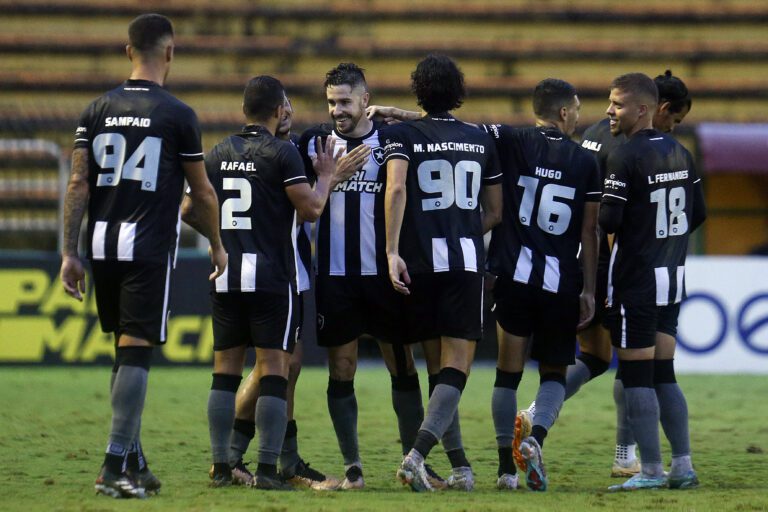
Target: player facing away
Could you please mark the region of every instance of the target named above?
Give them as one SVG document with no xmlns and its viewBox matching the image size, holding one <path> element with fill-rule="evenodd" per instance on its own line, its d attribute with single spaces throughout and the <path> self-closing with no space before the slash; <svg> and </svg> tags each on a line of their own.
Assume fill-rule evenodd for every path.
<svg viewBox="0 0 768 512">
<path fill-rule="evenodd" d="M 612 358 L 610 335 L 602 323 L 604 319 L 608 280 L 608 270 L 611 251 L 607 235 L 601 231 L 595 301 L 596 305 L 595 315 L 589 327 L 579 333 L 580 354 L 574 365 L 569 366 L 566 381 L 566 401 L 578 391 L 582 385 L 605 372 Z M 671 133 L 690 111 L 692 102 L 685 84 L 668 70 L 654 79 L 659 93 L 659 102 L 653 117 L 653 128 L 665 133 Z M 636 455 L 636 446 L 632 432 L 628 424 L 620 372 L 616 372 L 614 384 L 614 395 L 617 417 L 615 456 L 611 471 L 611 477 L 630 477 L 640 472 L 640 463 Z M 614 136 L 610 131 L 610 119 L 606 118 L 586 129 L 581 146 L 596 153 L 601 170 L 602 179 L 605 179 L 608 154 L 627 140 L 626 136 L 620 133 Z M 526 411 L 521 414 L 522 420 L 526 420 Z"/>
<path fill-rule="evenodd" d="M 249 81 L 244 91 L 243 110 L 247 123 L 241 132 L 218 143 L 206 158 L 206 169 L 221 202 L 221 234 L 230 262 L 228 270 L 214 281 L 212 292 L 214 347 L 214 372 L 208 404 L 209 427 L 214 467 L 211 486 L 220 487 L 232 484 L 229 448 L 235 414 L 236 393 L 240 383 L 247 347 L 254 345 L 256 353 L 256 372 L 259 383 L 259 394 L 255 406 L 255 421 L 259 436 L 258 464 L 252 485 L 258 489 L 291 490 L 277 475 L 277 461 L 283 442 L 287 421 L 288 362 L 296 340 L 297 323 L 295 302 L 297 298 L 296 243 L 297 216 L 311 221 L 318 217 L 337 178 L 332 148 L 319 149 L 316 164 L 317 182 L 314 189 L 308 184 L 301 158 L 295 146 L 273 136 L 284 117 L 286 98 L 282 84 L 271 76 L 258 76 Z M 202 220 L 191 201 L 185 199 L 183 209 L 184 220 L 197 228 Z"/>
<path fill-rule="evenodd" d="M 673 362 L 679 306 L 685 295 L 684 272 L 689 235 L 703 222 L 706 216 L 702 188 L 690 153 L 672 137 L 653 128 L 653 115 L 658 105 L 658 89 L 650 78 L 639 72 L 619 76 L 612 82 L 607 113 L 612 134 L 626 136 L 628 141 L 609 153 L 599 219 L 600 228 L 614 236 L 610 262 L 605 326 L 609 329 L 612 343 L 617 350 L 628 420 L 641 453 L 641 471 L 623 484 L 612 486 L 610 490 L 632 490 L 664 487 L 687 488 L 698 486 L 698 480 L 691 463 L 687 405 L 683 394 L 676 382 Z M 663 471 L 658 429 L 659 419 L 671 446 L 672 462 L 669 476 Z"/>
<path fill-rule="evenodd" d="M 387 166 L 387 185 L 385 197 L 386 249 L 391 286 L 405 296 L 405 323 L 409 341 L 435 340 L 440 346 L 440 369 L 435 388 L 430 397 L 426 414 L 411 449 L 404 458 L 397 472 L 398 479 L 416 491 L 432 491 L 423 462 L 454 420 L 474 355 L 476 343 L 482 336 L 482 306 L 484 251 L 483 234 L 499 222 L 501 214 L 501 172 L 493 143 L 488 135 L 455 119 L 449 112 L 459 107 L 465 95 L 463 75 L 452 60 L 444 56 L 430 55 L 420 62 L 412 75 L 412 88 L 424 113 L 421 119 L 391 126 L 380 135 Z M 471 479 L 471 469 L 467 466 L 453 470 L 465 479 Z"/>
<path fill-rule="evenodd" d="M 316 296 L 318 319 L 318 345 L 328 348 L 329 378 L 327 393 L 328 408 L 345 465 L 345 476 L 339 489 L 362 489 L 364 484 L 357 429 L 358 405 L 354 389 L 359 337 L 366 333 L 376 338 L 391 377 L 393 407 L 396 413 L 403 454 L 411 447 L 423 417 L 423 408 L 418 378 L 411 351 L 404 343 L 405 332 L 402 325 L 402 296 L 393 290 L 388 277 L 385 250 L 384 211 L 384 192 L 386 173 L 378 134 L 383 125 L 370 121 L 365 114 L 370 95 L 363 70 L 353 63 L 341 63 L 326 74 L 325 87 L 328 109 L 333 123 L 312 127 L 301 136 L 300 145 L 309 173 L 315 149 L 309 142 L 314 137 L 330 137 L 337 148 L 347 152 L 364 145 L 371 148 L 371 154 L 359 171 L 332 191 L 326 208 L 316 226 L 317 267 Z M 453 463 L 462 464 L 466 461 L 456 418 L 451 434 L 444 442 Z M 431 481 L 437 486 L 445 487 L 447 483 L 427 467 Z M 437 357 L 428 359 L 428 370 L 439 365 L 439 353 L 433 351 Z"/>
<path fill-rule="evenodd" d="M 191 188 L 191 200 L 204 215 L 202 232 L 211 242 L 212 280 L 225 271 L 227 259 L 218 231 L 218 206 L 215 193 L 205 174 L 198 122 L 193 110 L 162 89 L 173 59 L 173 29 L 170 20 L 157 14 L 144 14 L 131 21 L 126 52 L 132 66 L 131 78 L 91 103 L 82 115 L 76 133 L 71 174 L 64 201 L 64 236 L 61 277 L 66 292 L 80 301 L 85 290 L 85 274 L 77 249 L 80 227 L 84 212 L 88 208 L 87 257 L 91 262 L 98 313 L 102 329 L 115 335 L 116 359 L 111 386 L 112 422 L 104 463 L 95 486 L 98 493 L 118 498 L 142 497 L 159 490 L 161 484 L 147 467 L 140 448 L 139 435 L 153 346 L 163 344 L 166 339 L 170 283 L 178 242 L 179 210 L 185 177 Z"/>
<path fill-rule="evenodd" d="M 311 244 L 310 240 L 311 222 L 305 221 L 298 226 L 296 243 L 297 255 L 297 275 L 299 296 L 295 307 L 300 308 L 299 319 L 299 336 L 289 363 L 287 398 L 287 424 L 285 437 L 279 458 L 281 478 L 296 487 L 309 487 L 316 490 L 334 490 L 341 484 L 337 479 L 327 476 L 314 468 L 300 456 L 298 446 L 298 427 L 294 417 L 295 391 L 302 364 L 303 342 L 308 337 L 305 332 L 307 303 L 313 298 L 311 278 Z M 255 434 L 255 406 L 260 385 L 256 371 L 251 371 L 238 390 L 236 400 L 236 413 L 230 448 L 230 464 L 232 468 L 233 484 L 252 485 L 253 476 L 243 461 L 244 456 Z M 337 160 L 337 174 L 343 177 L 348 176 L 357 171 L 368 158 L 369 148 L 363 144 Z M 288 141 L 298 147 L 298 136 L 291 133 L 294 112 L 291 102 L 287 98 L 284 114 L 275 134 L 277 138 Z M 308 177 L 311 183 L 316 179 L 313 171 Z M 311 324 L 315 323 L 313 318 Z"/>
<path fill-rule="evenodd" d="M 494 293 L 499 348 L 496 379 L 492 399 L 492 410 L 499 452 L 498 489 L 515 489 L 518 481 L 513 461 L 513 439 L 516 461 L 525 474 L 528 487 L 536 491 L 546 491 L 548 482 L 542 458 L 544 440 L 559 414 L 565 397 L 566 368 L 574 362 L 576 331 L 588 324 L 593 315 L 598 243 L 597 220 L 601 190 L 598 166 L 594 156 L 570 139 L 577 126 L 580 104 L 574 86 L 562 80 L 546 79 L 537 85 L 533 94 L 533 108 L 537 126 L 520 130 L 502 125 L 483 126 L 494 139 L 505 174 L 503 181 L 504 203 L 502 223 L 493 230 L 488 257 L 489 272 L 497 276 Z M 516 392 L 524 369 L 529 343 L 531 358 L 538 361 L 540 381 L 531 430 L 514 429 L 517 406 Z M 579 265 L 580 251 L 583 271 Z"/>
</svg>

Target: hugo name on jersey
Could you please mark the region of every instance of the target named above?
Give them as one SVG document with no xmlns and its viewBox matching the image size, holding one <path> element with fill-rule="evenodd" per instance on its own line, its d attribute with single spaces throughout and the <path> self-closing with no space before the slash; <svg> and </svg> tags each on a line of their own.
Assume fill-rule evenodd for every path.
<svg viewBox="0 0 768 512">
<path fill-rule="evenodd" d="M 296 211 L 285 191 L 286 187 L 307 182 L 301 157 L 293 144 L 276 138 L 261 126 L 249 125 L 239 134 L 230 136 L 215 146 L 205 159 L 208 175 L 217 193 L 221 210 L 221 237 L 229 259 L 225 273 L 216 279 L 213 288 L 218 293 L 263 291 L 285 295 L 297 289 Z"/>
<path fill-rule="evenodd" d="M 495 141 L 504 173 L 503 185 L 504 199 L 502 223 L 494 228 L 488 255 L 489 270 L 496 275 L 504 275 L 518 282 L 538 287 L 550 292 L 576 295 L 581 292 L 582 278 L 577 257 L 580 243 L 585 202 L 600 202 L 601 190 L 598 164 L 592 155 L 555 128 L 534 127 L 522 129 L 501 125 L 483 126 Z"/>
<path fill-rule="evenodd" d="M 198 122 L 194 111 L 155 83 L 144 80 L 129 80 L 94 101 L 82 114 L 76 131 L 74 147 L 88 149 L 89 155 L 88 257 L 95 260 L 144 261 L 166 262 L 170 253 L 175 253 L 180 225 L 179 211 L 184 182 L 183 161 L 200 161 L 203 157 Z"/>
<path fill-rule="evenodd" d="M 371 132 L 359 138 L 350 138 L 336 132 L 329 123 L 309 129 L 302 134 L 300 148 L 308 173 L 312 172 L 312 159 L 316 156 L 315 137 L 334 141 L 336 151 L 343 150 L 342 155 L 365 143 L 371 147 L 371 153 L 363 168 L 345 181 L 339 184 L 331 191 L 328 201 L 316 227 L 316 244 L 318 272 L 323 275 L 346 276 L 387 275 L 385 248 L 384 211 L 384 190 L 386 179 L 382 150 L 379 146 L 379 124 L 375 123 Z"/>
<path fill-rule="evenodd" d="M 608 292 L 608 304 L 639 305 L 655 304 L 661 306 L 680 302 L 684 296 L 684 276 L 686 255 L 694 202 L 701 197 L 701 185 L 690 153 L 672 137 L 652 129 L 638 131 L 625 143 L 610 153 L 607 162 L 607 175 L 604 182 L 603 203 L 612 203 L 623 207 L 622 222 L 616 233 L 610 262 Z"/>
<path fill-rule="evenodd" d="M 380 137 L 386 160 L 403 159 L 409 162 L 406 183 L 406 203 L 400 238 L 400 254 L 406 262 L 410 274 L 441 272 L 455 270 L 476 272 L 484 270 L 485 258 L 481 215 L 478 197 L 482 186 L 500 183 L 502 176 L 494 144 L 487 134 L 444 113 L 394 125 L 382 131 Z"/>
</svg>

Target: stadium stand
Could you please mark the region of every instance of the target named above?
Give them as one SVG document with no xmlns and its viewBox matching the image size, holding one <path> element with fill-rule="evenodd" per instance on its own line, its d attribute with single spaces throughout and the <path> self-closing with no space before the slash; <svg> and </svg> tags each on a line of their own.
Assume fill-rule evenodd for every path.
<svg viewBox="0 0 768 512">
<path fill-rule="evenodd" d="M 679 133 L 685 144 L 694 149 L 693 126 L 702 122 L 762 122 L 768 87 L 768 44 L 764 37 L 768 3 L 745 0 L 647 0 L 641 4 L 599 0 L 570 1 L 492 0 L 376 0 L 329 3 L 318 0 L 186 0 L 0 0 L 0 137 L 49 139 L 69 152 L 72 130 L 81 111 L 94 97 L 125 79 L 126 66 L 123 51 L 126 25 L 137 13 L 159 11 L 173 18 L 177 33 L 176 60 L 167 87 L 197 110 L 202 123 L 205 149 L 242 122 L 239 107 L 242 87 L 248 77 L 262 72 L 277 75 L 286 85 L 297 112 L 297 129 L 326 119 L 322 87 L 323 73 L 342 60 L 352 60 L 366 68 L 375 103 L 394 103 L 415 109 L 407 81 L 415 62 L 428 52 L 445 52 L 458 60 L 467 77 L 469 97 L 460 114 L 466 120 L 523 124 L 531 122 L 529 100 L 532 86 L 547 75 L 567 79 L 578 87 L 582 101 L 582 128 L 601 118 L 606 107 L 607 83 L 614 76 L 629 71 L 642 71 L 654 77 L 668 67 L 685 79 L 694 97 L 694 108 Z M 8 205 L 0 209 L 18 208 L 11 187 Z M 707 241 L 707 251 L 721 250 Z"/>
</svg>

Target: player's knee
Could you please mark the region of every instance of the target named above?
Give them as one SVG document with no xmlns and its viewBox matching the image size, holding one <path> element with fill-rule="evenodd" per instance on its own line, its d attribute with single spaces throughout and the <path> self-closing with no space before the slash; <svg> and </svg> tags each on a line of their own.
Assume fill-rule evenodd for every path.
<svg viewBox="0 0 768 512">
<path fill-rule="evenodd" d="M 609 366 L 609 361 L 604 360 L 589 353 L 583 352 L 576 358 L 579 360 L 587 367 L 590 373 L 590 380 L 606 372 Z"/>
<path fill-rule="evenodd" d="M 338 355 L 335 357 L 329 357 L 329 371 L 332 378 L 336 380 L 351 380 L 355 378 L 357 359 L 347 355 Z"/>
</svg>

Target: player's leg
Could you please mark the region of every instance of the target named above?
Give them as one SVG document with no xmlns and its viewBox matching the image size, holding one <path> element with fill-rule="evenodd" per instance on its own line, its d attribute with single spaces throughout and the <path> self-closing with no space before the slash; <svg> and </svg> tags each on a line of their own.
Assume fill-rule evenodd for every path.
<svg viewBox="0 0 768 512">
<path fill-rule="evenodd" d="M 256 428 L 255 421 L 255 408 L 259 390 L 258 385 L 259 378 L 254 369 L 247 376 L 242 382 L 236 394 L 235 419 L 230 440 L 230 456 L 229 461 L 232 471 L 233 483 L 241 485 L 251 485 L 253 481 L 253 475 L 244 461 L 244 457 L 255 435 Z"/>
<path fill-rule="evenodd" d="M 378 344 L 391 379 L 392 403 L 398 422 L 398 426 L 403 456 L 412 447 L 420 425 L 423 420 L 424 412 L 418 376 L 410 346 L 401 344 L 392 344 L 380 341 Z"/>
<path fill-rule="evenodd" d="M 642 455 L 641 472 L 619 485 L 611 486 L 609 490 L 633 490 L 665 487 L 667 482 L 662 465 L 658 426 L 660 417 L 659 404 L 654 387 L 654 363 L 657 310 L 656 306 L 640 307 L 627 307 L 617 304 L 608 313 L 607 321 L 611 333 L 612 343 L 617 349 L 629 424 L 633 432 Z"/>
<path fill-rule="evenodd" d="M 358 407 L 354 389 L 354 379 L 357 365 L 358 349 L 358 337 L 364 332 L 363 313 L 360 308 L 363 296 L 361 278 L 326 276 L 319 275 L 316 281 L 316 289 L 318 328 L 317 335 L 318 344 L 328 350 L 329 379 L 327 390 L 327 404 L 345 466 L 345 477 L 340 485 L 341 489 L 363 489 L 362 464 L 359 451 L 357 427 Z"/>
<path fill-rule="evenodd" d="M 656 344 L 654 376 L 654 386 L 659 403 L 661 424 L 672 449 L 672 461 L 669 476 L 669 488 L 686 489 L 698 486 L 699 482 L 692 465 L 691 458 L 687 401 L 676 380 L 674 367 L 675 339 L 679 304 L 661 308 Z"/>
<path fill-rule="evenodd" d="M 230 464 L 230 454 L 229 450 L 235 418 L 236 400 L 236 394 L 240 384 L 247 346 L 243 344 L 222 348 L 223 340 L 218 337 L 214 337 L 219 343 L 214 342 L 214 368 L 208 402 L 207 411 L 213 466 L 210 474 L 212 487 L 222 487 L 231 485 L 233 481 L 233 473 Z M 216 315 L 216 309 L 214 305 L 214 318 Z"/>
<path fill-rule="evenodd" d="M 515 428 L 517 408 L 517 390 L 523 374 L 528 341 L 527 337 L 516 336 L 505 331 L 499 323 L 497 329 L 498 351 L 496 375 L 492 396 L 492 413 L 496 435 L 499 464 L 497 474 L 497 489 L 518 489 L 519 479 L 513 457 L 513 443 L 515 435 Z M 499 319 L 503 315 L 502 311 L 497 300 L 496 314 Z"/>
</svg>

